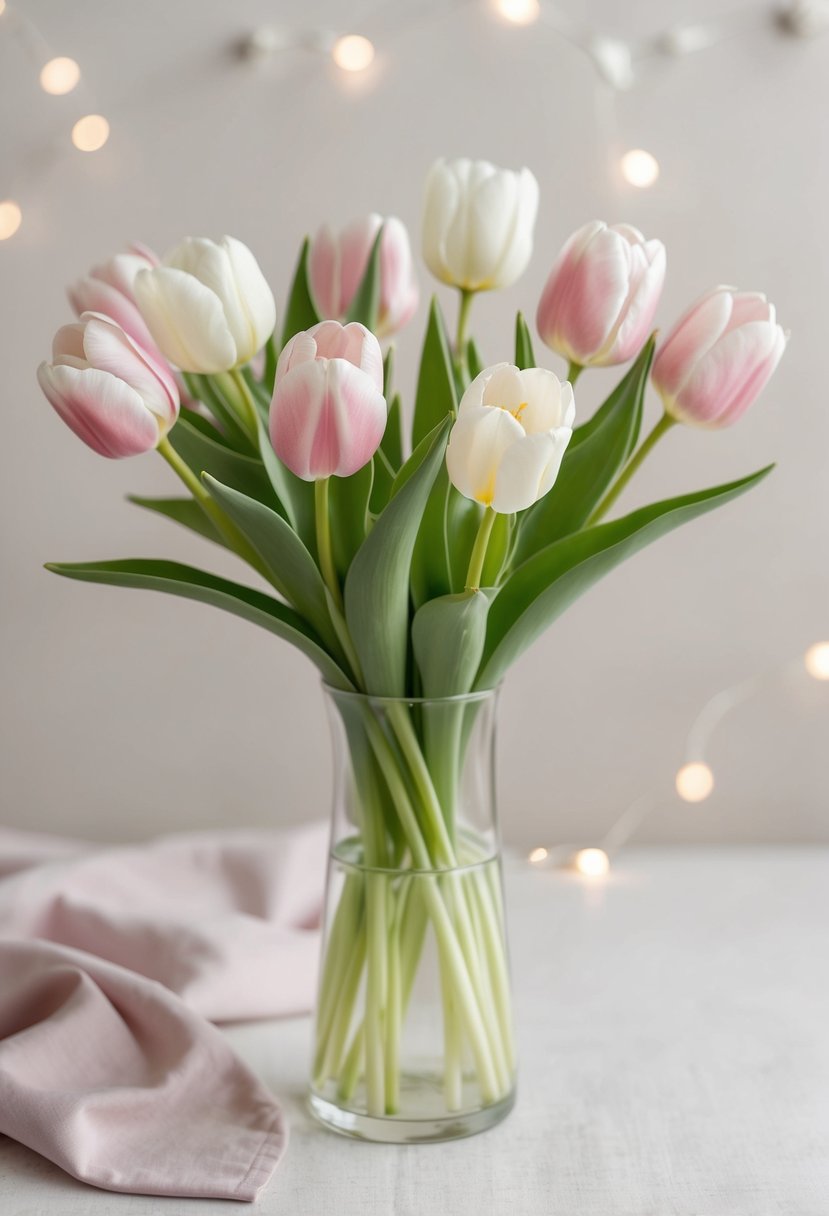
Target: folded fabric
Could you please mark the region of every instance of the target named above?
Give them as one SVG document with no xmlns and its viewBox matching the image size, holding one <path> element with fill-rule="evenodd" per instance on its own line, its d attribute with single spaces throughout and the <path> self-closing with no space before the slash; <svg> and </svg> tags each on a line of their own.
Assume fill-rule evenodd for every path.
<svg viewBox="0 0 829 1216">
<path fill-rule="evenodd" d="M 0 936 L 43 939 L 80 949 L 160 982 L 213 1022 L 284 1015 L 308 1011 L 314 998 L 327 837 L 322 822 L 279 831 L 220 831 L 166 836 L 140 845 L 103 847 L 0 829 L 0 892 Z"/>
<path fill-rule="evenodd" d="M 0 1131 L 37 1151 L 79 1179 L 110 1190 L 145 1194 L 254 1200 L 283 1154 L 287 1137 L 279 1107 L 252 1073 L 237 1059 L 219 1031 L 157 983 L 79 951 L 43 942 L 0 941 Z"/>
<path fill-rule="evenodd" d="M 77 1178 L 110 1190 L 174 1196 L 254 1199 L 283 1154 L 287 1132 L 279 1106 L 209 1022 L 306 1012 L 313 1002 L 326 848 L 326 828 L 316 824 L 278 832 L 234 831 L 167 836 L 141 845 L 114 847 L 0 829 L 0 1131 L 39 1152 Z"/>
</svg>

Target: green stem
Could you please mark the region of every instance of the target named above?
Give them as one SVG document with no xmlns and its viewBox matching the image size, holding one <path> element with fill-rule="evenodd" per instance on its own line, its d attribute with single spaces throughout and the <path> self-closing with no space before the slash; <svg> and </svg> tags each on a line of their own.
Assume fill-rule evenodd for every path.
<svg viewBox="0 0 829 1216">
<path fill-rule="evenodd" d="M 339 614 L 343 614 L 343 602 L 342 593 L 333 557 L 329 509 L 329 478 L 321 478 L 314 482 L 316 538 L 321 572 Z"/>
<path fill-rule="evenodd" d="M 676 422 L 666 412 L 624 467 L 619 476 L 589 517 L 585 526 L 591 526 L 599 522 L 611 507 L 657 443 Z"/>
<path fill-rule="evenodd" d="M 157 446 L 158 452 L 167 462 L 191 493 L 210 521 L 235 553 L 256 570 L 269 582 L 273 581 L 261 560 L 244 535 L 213 500 L 202 482 L 179 455 L 165 436 Z"/>
<path fill-rule="evenodd" d="M 460 357 L 464 357 L 467 339 L 468 324 L 472 301 L 475 293 L 473 291 L 461 288 L 456 337 L 456 351 Z"/>
<path fill-rule="evenodd" d="M 576 382 L 584 369 L 584 366 L 579 364 L 574 361 L 570 361 L 568 366 L 567 379 L 572 386 L 575 386 Z"/>
<path fill-rule="evenodd" d="M 482 517 L 471 554 L 465 585 L 466 591 L 475 591 L 479 590 L 487 549 L 495 519 L 496 513 L 491 507 L 487 506 Z"/>
<path fill-rule="evenodd" d="M 237 367 L 216 377 L 222 384 L 229 387 L 231 395 L 239 406 L 239 415 L 240 421 L 254 444 L 258 448 L 259 418 L 255 403 L 249 387 L 242 373 L 241 369 Z"/>
</svg>

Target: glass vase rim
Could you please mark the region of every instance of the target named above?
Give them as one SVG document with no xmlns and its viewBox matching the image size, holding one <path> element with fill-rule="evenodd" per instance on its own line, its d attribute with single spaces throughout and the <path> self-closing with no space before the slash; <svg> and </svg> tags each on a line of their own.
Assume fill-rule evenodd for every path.
<svg viewBox="0 0 829 1216">
<path fill-rule="evenodd" d="M 356 702 L 392 705 L 433 705 L 468 704 L 486 701 L 490 699 L 494 700 L 501 691 L 503 680 L 490 688 L 470 692 L 436 697 L 428 697 L 412 695 L 394 696 L 338 688 L 328 683 L 323 679 L 321 685 L 324 692 L 334 700 L 340 699 Z"/>
</svg>

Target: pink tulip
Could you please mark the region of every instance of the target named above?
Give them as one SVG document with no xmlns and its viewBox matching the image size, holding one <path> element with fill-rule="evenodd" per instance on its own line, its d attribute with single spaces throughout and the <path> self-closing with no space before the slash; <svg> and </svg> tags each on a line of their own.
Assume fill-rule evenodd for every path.
<svg viewBox="0 0 829 1216">
<path fill-rule="evenodd" d="M 179 408 L 179 394 L 169 370 L 137 345 L 121 327 L 105 316 L 85 312 L 79 322 L 63 326 L 54 337 L 52 363 L 42 363 L 38 369 L 38 381 L 48 400 L 71 429 L 96 452 L 111 459 L 140 454 L 155 448 L 177 419 Z"/>
<path fill-rule="evenodd" d="M 383 392 L 383 357 L 377 338 L 363 326 L 354 322 L 344 326 L 330 319 L 294 336 L 282 351 L 277 364 L 275 387 L 269 418 L 271 442 L 279 458 L 298 476 L 308 482 L 333 476 L 347 477 L 368 463 L 379 446 L 386 426 L 387 408 Z"/>
<path fill-rule="evenodd" d="M 338 237 L 327 224 L 319 230 L 311 245 L 309 260 L 309 278 L 311 290 L 319 311 L 326 317 L 341 320 L 345 317 L 365 273 L 373 245 L 379 229 L 383 225 L 380 252 L 380 299 L 376 333 L 382 337 L 394 334 L 410 320 L 418 305 L 418 289 L 414 274 L 412 254 L 407 230 L 400 220 L 392 217 L 384 221 L 380 215 L 372 213 L 365 218 L 352 222 Z"/>
<path fill-rule="evenodd" d="M 717 287 L 705 295 L 684 314 L 657 353 L 652 372 L 653 383 L 662 397 L 667 413 L 680 422 L 710 428 L 719 428 L 737 421 L 758 396 L 778 364 L 787 341 L 784 331 L 776 321 L 775 310 L 762 293 L 741 292 L 725 287 Z"/>
<path fill-rule="evenodd" d="M 139 271 L 157 266 L 159 261 L 154 252 L 141 244 L 133 244 L 127 252 L 115 255 L 106 262 L 91 269 L 88 274 L 71 285 L 67 291 L 70 303 L 77 317 L 86 312 L 93 312 L 110 318 L 143 349 L 159 361 L 164 360 L 150 333 L 136 302 L 133 289 L 135 278 Z"/>
<path fill-rule="evenodd" d="M 537 328 L 544 343 L 571 362 L 581 366 L 609 366 L 629 361 L 641 349 L 650 331 L 663 286 L 666 264 L 665 248 L 659 240 L 647 240 L 637 229 L 625 224 L 610 226 L 595 220 L 575 232 L 562 249 L 545 286 L 537 311 Z"/>
</svg>

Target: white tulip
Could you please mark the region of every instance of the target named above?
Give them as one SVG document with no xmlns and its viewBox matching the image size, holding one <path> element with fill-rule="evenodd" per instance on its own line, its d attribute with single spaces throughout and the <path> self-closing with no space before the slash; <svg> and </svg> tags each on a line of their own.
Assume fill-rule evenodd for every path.
<svg viewBox="0 0 829 1216">
<path fill-rule="evenodd" d="M 272 334 L 276 320 L 275 299 L 251 251 L 242 242 L 226 236 L 218 244 L 205 238 L 187 238 L 168 254 L 160 266 L 140 271 L 135 279 L 134 292 L 138 305 L 155 342 L 168 360 L 183 371 L 210 375 L 228 370 L 250 361 Z"/>
<path fill-rule="evenodd" d="M 441 281 L 467 291 L 489 290 L 509 286 L 523 273 L 531 258 L 533 233 L 539 198 L 538 184 L 533 174 L 525 168 L 517 172 L 499 169 L 488 162 L 460 159 L 452 161 L 439 160 L 431 167 L 426 184 L 423 226 L 423 256 L 430 270 Z"/>
<path fill-rule="evenodd" d="M 483 370 L 465 391 L 450 436 L 446 456 L 449 479 L 463 495 L 504 514 L 527 509 L 553 487 L 571 434 L 576 410 L 571 385 L 544 368 L 521 369 L 503 362 Z"/>
</svg>

